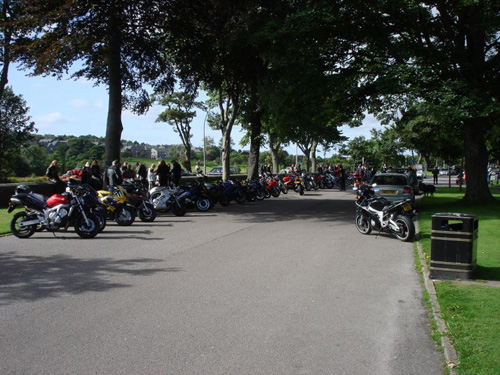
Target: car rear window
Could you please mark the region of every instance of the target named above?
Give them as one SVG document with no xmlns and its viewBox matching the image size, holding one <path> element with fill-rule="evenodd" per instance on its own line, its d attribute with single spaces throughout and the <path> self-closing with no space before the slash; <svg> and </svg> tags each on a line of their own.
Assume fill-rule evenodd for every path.
<svg viewBox="0 0 500 375">
<path fill-rule="evenodd" d="M 373 181 L 372 182 L 372 183 L 376 183 L 378 185 L 397 185 L 401 186 L 408 185 L 407 178 L 404 176 L 387 176 L 381 175 L 379 176 L 375 176 Z"/>
</svg>

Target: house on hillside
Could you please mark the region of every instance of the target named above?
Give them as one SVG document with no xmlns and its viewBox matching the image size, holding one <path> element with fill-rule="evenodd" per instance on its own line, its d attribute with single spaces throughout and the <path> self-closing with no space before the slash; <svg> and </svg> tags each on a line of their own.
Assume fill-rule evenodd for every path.
<svg viewBox="0 0 500 375">
<path fill-rule="evenodd" d="M 62 146 L 67 146 L 69 145 L 68 141 L 64 140 L 44 139 L 38 140 L 38 144 L 46 149 L 49 154 L 54 153 L 57 149 L 58 148 Z"/>
<path fill-rule="evenodd" d="M 137 158 L 141 157 L 142 154 L 144 158 L 145 157 L 150 157 L 152 149 L 152 147 L 148 145 L 133 143 L 135 144 L 125 146 L 121 149 L 121 153 L 127 150 L 129 150 L 132 156 L 132 157 Z"/>
<path fill-rule="evenodd" d="M 156 160 L 165 159 L 167 156 L 167 152 L 168 152 L 167 148 L 166 148 L 162 146 L 157 146 L 159 147 L 155 147 L 151 148 L 151 158 Z"/>
</svg>

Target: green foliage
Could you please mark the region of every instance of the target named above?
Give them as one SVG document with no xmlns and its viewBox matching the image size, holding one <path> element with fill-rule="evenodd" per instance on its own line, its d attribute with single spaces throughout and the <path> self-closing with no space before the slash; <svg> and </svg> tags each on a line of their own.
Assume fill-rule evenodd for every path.
<svg viewBox="0 0 500 375">
<path fill-rule="evenodd" d="M 28 113 L 29 109 L 26 105 L 25 100 L 20 96 L 16 95 L 10 87 L 6 87 L 0 102 L 0 181 L 6 180 L 6 166 L 12 163 L 12 159 L 20 157 L 20 147 L 26 144 L 31 138 L 31 133 L 36 130 L 35 125 Z"/>
</svg>

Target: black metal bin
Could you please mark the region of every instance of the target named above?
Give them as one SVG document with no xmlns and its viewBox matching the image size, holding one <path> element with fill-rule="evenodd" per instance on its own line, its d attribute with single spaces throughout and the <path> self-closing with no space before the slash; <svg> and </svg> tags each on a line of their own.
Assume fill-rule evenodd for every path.
<svg viewBox="0 0 500 375">
<path fill-rule="evenodd" d="M 431 248 L 430 277 L 436 279 L 472 279 L 476 268 L 477 254 L 478 222 L 478 216 L 458 213 L 437 213 L 432 216 Z"/>
</svg>

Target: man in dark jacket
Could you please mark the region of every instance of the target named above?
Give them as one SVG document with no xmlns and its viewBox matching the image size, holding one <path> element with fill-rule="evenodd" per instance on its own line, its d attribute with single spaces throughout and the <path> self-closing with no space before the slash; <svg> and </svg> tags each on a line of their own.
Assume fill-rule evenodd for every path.
<svg viewBox="0 0 500 375">
<path fill-rule="evenodd" d="M 180 165 L 175 159 L 171 161 L 172 163 L 172 171 L 171 169 L 172 175 L 172 182 L 177 186 L 178 186 L 181 178 L 181 174 L 182 170 Z"/>
<path fill-rule="evenodd" d="M 121 172 L 120 168 L 121 164 L 117 159 L 112 162 L 112 166 L 109 167 L 107 171 L 108 181 L 109 179 L 109 185 L 108 190 L 113 193 L 115 186 L 121 185 L 122 181 Z"/>
<path fill-rule="evenodd" d="M 136 163 L 136 174 L 137 176 L 145 187 L 149 186 L 148 185 L 147 178 L 147 169 L 145 165 L 141 163 L 137 162 Z"/>
</svg>

